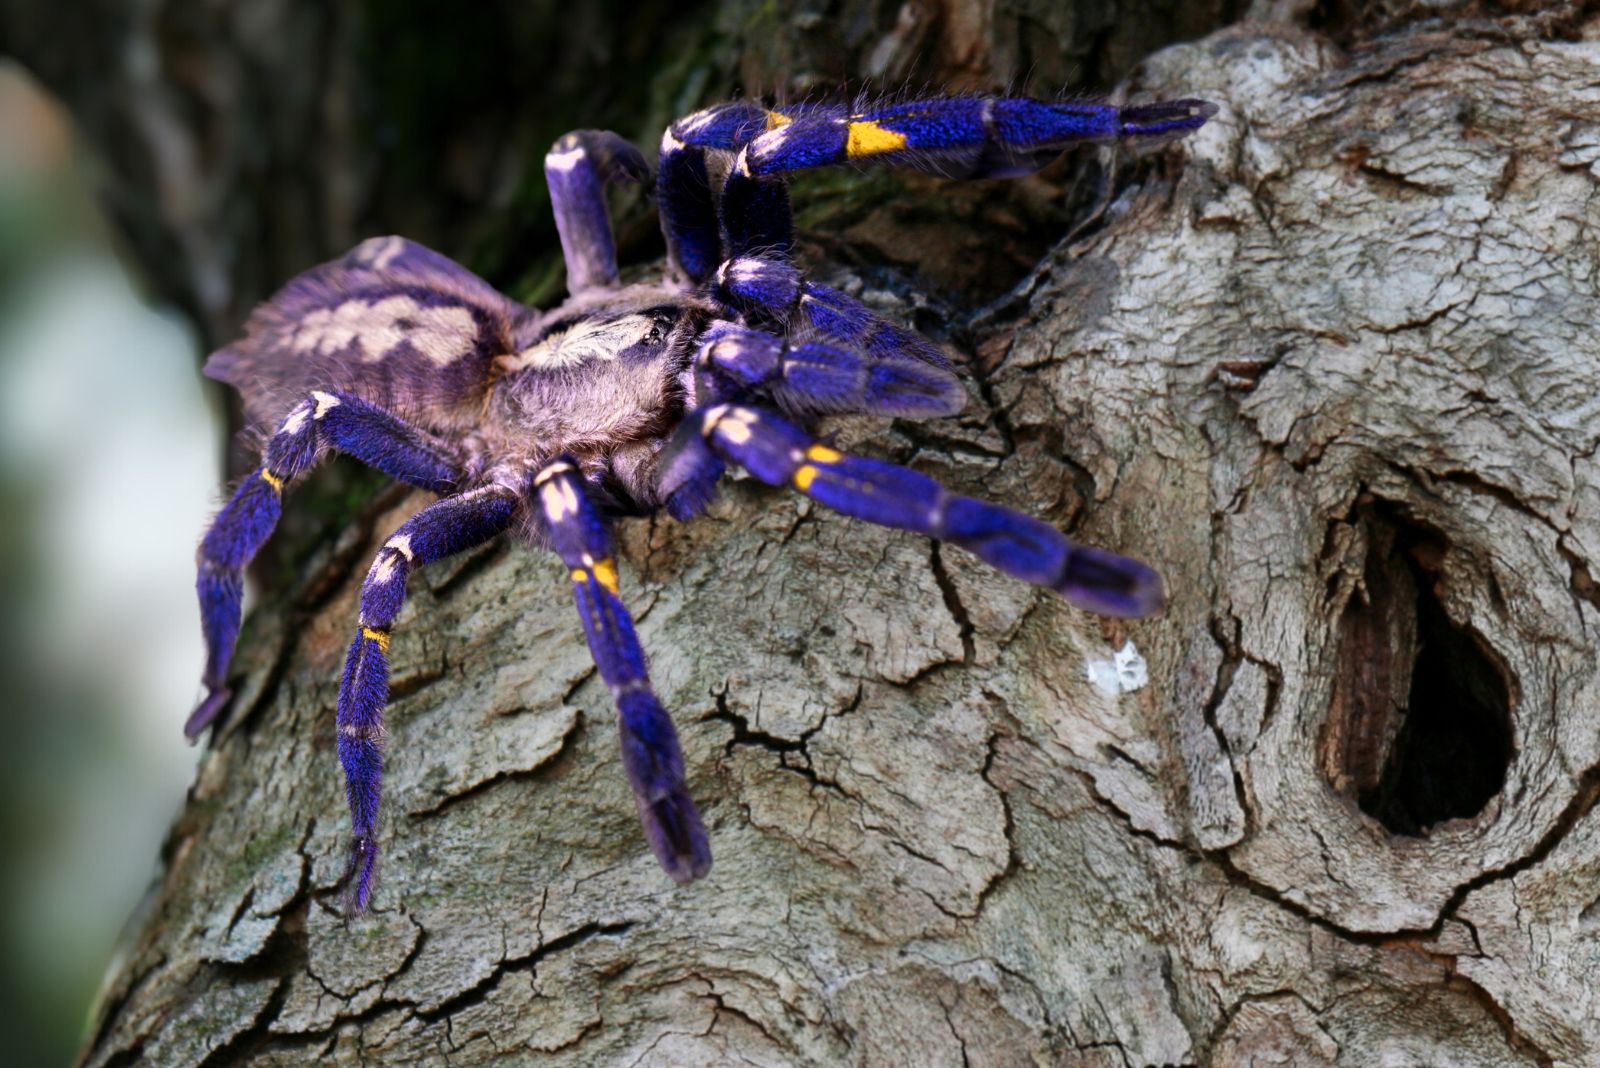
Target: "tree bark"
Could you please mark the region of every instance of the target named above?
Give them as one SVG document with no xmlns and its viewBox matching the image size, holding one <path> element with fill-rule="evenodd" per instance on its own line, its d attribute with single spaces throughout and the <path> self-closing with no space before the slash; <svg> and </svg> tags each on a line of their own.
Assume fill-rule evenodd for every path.
<svg viewBox="0 0 1600 1068">
<path fill-rule="evenodd" d="M 334 694 L 366 561 L 422 497 L 386 493 L 306 566 L 299 587 L 255 613 L 238 658 L 244 681 L 169 842 L 166 869 L 109 983 L 87 1064 L 391 1063 L 1012 1065 L 1582 1065 L 1600 1062 L 1600 1010 L 1590 993 L 1600 794 L 1600 413 L 1595 305 L 1600 277 L 1600 20 L 1460 12 L 1357 39 L 1318 35 L 1293 11 L 1157 53 L 1131 73 L 1129 93 L 1214 99 L 1222 111 L 1199 135 L 1107 168 L 1104 201 L 1008 296 L 952 333 L 975 388 L 965 416 L 931 425 L 840 424 L 841 442 L 896 459 L 1161 567 L 1171 596 L 1164 616 L 1132 625 L 1091 618 L 929 541 L 854 523 L 748 481 L 735 481 L 704 519 L 622 523 L 622 575 L 662 696 L 674 710 L 718 860 L 707 881 L 675 889 L 644 850 L 615 750 L 610 699 L 593 673 L 556 561 L 497 546 L 421 573 L 394 638 L 385 870 L 375 915 L 346 926 L 337 911 L 346 819 L 332 751 Z M 885 310 L 915 319 L 923 299 L 869 271 L 842 276 Z"/>
</svg>

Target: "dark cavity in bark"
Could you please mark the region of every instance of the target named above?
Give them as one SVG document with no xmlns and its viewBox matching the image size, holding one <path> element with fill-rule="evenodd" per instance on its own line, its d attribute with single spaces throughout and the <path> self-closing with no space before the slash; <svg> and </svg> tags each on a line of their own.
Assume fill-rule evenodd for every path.
<svg viewBox="0 0 1600 1068">
<path fill-rule="evenodd" d="M 1359 505 L 1354 520 L 1365 536 L 1366 552 L 1360 587 L 1353 593 L 1341 617 L 1339 662 L 1325 739 L 1325 766 L 1334 785 L 1393 834 L 1418 837 L 1440 822 L 1477 816 L 1502 787 L 1512 755 L 1511 692 L 1503 663 L 1473 629 L 1450 618 L 1439 595 L 1451 544 L 1441 533 L 1411 521 L 1386 502 L 1370 501 Z"/>
</svg>

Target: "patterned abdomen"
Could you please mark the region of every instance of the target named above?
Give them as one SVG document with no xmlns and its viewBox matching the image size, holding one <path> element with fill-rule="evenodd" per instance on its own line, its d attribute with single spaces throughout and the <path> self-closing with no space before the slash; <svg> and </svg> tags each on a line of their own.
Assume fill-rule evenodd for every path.
<svg viewBox="0 0 1600 1068">
<path fill-rule="evenodd" d="M 213 354 L 204 369 L 207 376 L 235 386 L 243 396 L 248 426 L 269 433 L 311 390 L 341 390 L 358 395 L 421 425 L 440 430 L 473 426 L 480 416 L 495 357 L 515 350 L 513 331 L 536 314 L 498 293 L 485 282 L 444 257 L 396 236 L 365 241 L 342 258 L 300 274 L 252 314 L 244 339 Z"/>
</svg>

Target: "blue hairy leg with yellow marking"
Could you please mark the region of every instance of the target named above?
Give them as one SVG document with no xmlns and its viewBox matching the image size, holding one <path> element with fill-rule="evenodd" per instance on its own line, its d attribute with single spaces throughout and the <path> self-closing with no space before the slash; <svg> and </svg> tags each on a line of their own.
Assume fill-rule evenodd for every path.
<svg viewBox="0 0 1600 1068">
<path fill-rule="evenodd" d="M 1089 102 L 1053 102 L 1022 98 L 973 96 L 932 98 L 848 108 L 809 108 L 789 122 L 755 136 L 744 149 L 740 167 L 753 176 L 761 176 L 850 162 L 884 162 L 916 168 L 949 177 L 1010 177 L 1037 170 L 1071 145 L 1129 136 L 1164 137 L 1195 130 L 1216 111 L 1211 104 L 1190 100 L 1136 108 Z"/>
<path fill-rule="evenodd" d="M 382 784 L 383 716 L 388 696 L 388 654 L 393 624 L 403 604 L 407 580 L 414 569 L 472 548 L 504 532 L 512 523 L 518 504 L 515 490 L 493 485 L 435 502 L 402 525 L 377 554 L 361 589 L 358 631 L 347 655 L 336 708 L 337 749 L 346 780 L 346 795 L 353 825 L 346 892 L 351 909 L 360 912 L 369 906 L 378 854 L 375 838 Z"/>
<path fill-rule="evenodd" d="M 677 882 L 686 883 L 705 874 L 711 863 L 710 846 L 698 811 L 687 790 L 683 757 L 674 725 L 651 688 L 644 656 L 631 617 L 620 598 L 617 572 L 606 521 L 591 501 L 574 457 L 562 456 L 544 467 L 534 478 L 533 491 L 553 546 L 570 571 L 575 601 L 595 663 L 617 706 L 622 757 L 647 839 L 661 867 Z"/>
<path fill-rule="evenodd" d="M 750 101 L 717 105 L 673 123 L 662 139 L 659 169 L 661 213 L 671 259 L 692 282 L 707 279 L 718 261 L 753 254 L 781 257 L 793 247 L 793 225 L 783 174 L 818 167 L 882 162 L 956 178 L 1013 177 L 1038 170 L 1074 144 L 1129 138 L 1157 140 L 1183 135 L 1200 127 L 1216 110 L 1204 101 L 1184 100 L 1129 107 L 1085 101 L 1043 101 L 1021 97 L 947 96 L 853 106 L 815 103 L 769 109 Z M 730 155 L 719 204 L 714 204 L 707 152 Z"/>
<path fill-rule="evenodd" d="M 772 412 L 740 404 L 719 405 L 697 413 L 698 429 L 714 450 L 768 484 L 789 485 L 829 508 L 873 523 L 923 534 L 967 549 L 992 566 L 1026 582 L 1052 589 L 1080 608 L 1106 615 L 1136 617 L 1149 614 L 1161 605 L 1162 587 L 1158 573 L 1137 561 L 1071 542 L 1048 524 L 1009 509 L 949 492 L 932 478 L 892 463 L 844 454 L 812 440 L 808 434 Z"/>
<path fill-rule="evenodd" d="M 199 547 L 197 589 L 208 656 L 203 681 L 208 693 L 186 722 L 185 733 L 193 739 L 216 717 L 230 695 L 225 683 L 240 625 L 244 569 L 275 528 L 281 513 L 281 497 L 288 484 L 309 470 L 327 449 L 342 451 L 400 481 L 441 493 L 459 479 L 461 472 L 449 456 L 448 447 L 382 409 L 347 393 L 315 392 L 293 409 L 268 443 L 261 467 L 242 481 L 207 531 Z"/>
</svg>

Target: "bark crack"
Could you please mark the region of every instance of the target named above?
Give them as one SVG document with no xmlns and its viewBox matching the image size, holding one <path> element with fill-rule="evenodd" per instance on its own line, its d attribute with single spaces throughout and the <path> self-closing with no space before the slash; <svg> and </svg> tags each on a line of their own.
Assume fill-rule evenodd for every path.
<svg viewBox="0 0 1600 1068">
<path fill-rule="evenodd" d="M 930 539 L 930 567 L 942 595 L 947 610 L 958 628 L 963 651 L 961 663 L 968 666 L 973 662 L 975 654 L 975 628 L 960 598 L 955 585 L 945 567 L 942 556 L 942 543 L 936 539 Z"/>
<path fill-rule="evenodd" d="M 1218 713 L 1231 688 L 1239 666 L 1244 660 L 1241 651 L 1242 626 L 1237 618 L 1229 616 L 1232 626 L 1231 633 L 1226 629 L 1222 620 L 1214 612 L 1210 618 L 1211 635 L 1223 654 L 1214 679 L 1212 691 L 1202 710 L 1202 716 L 1229 767 L 1235 797 L 1244 818 L 1244 825 L 1236 841 L 1249 838 L 1255 826 L 1255 817 L 1239 762 L 1235 759 L 1230 741 L 1218 721 Z M 1265 714 L 1261 730 L 1265 727 Z"/>
<path fill-rule="evenodd" d="M 574 715 L 568 728 L 561 736 L 556 747 L 547 758 L 529 768 L 508 768 L 443 796 L 427 807 L 407 809 L 407 816 L 414 821 L 434 819 L 463 803 L 509 782 L 536 781 L 546 778 L 554 766 L 568 755 L 570 745 L 584 727 L 584 714 L 579 709 Z"/>
<path fill-rule="evenodd" d="M 1453 957 L 1451 959 L 1450 974 L 1445 983 L 1446 988 L 1464 993 L 1484 1009 L 1499 1029 L 1510 1047 L 1533 1058 L 1540 1068 L 1555 1068 L 1557 1062 L 1553 1056 L 1538 1045 L 1521 1030 L 1508 1010 L 1497 1001 L 1487 989 L 1454 969 Z"/>
<path fill-rule="evenodd" d="M 491 991 L 505 976 L 525 971 L 536 972 L 538 964 L 552 956 L 598 937 L 620 937 L 636 926 L 633 921 L 610 922 L 590 922 L 541 944 L 523 956 L 503 956 L 490 973 L 470 987 L 429 1009 L 415 1008 L 414 1015 L 419 1019 L 430 1023 L 453 1018 L 466 1009 L 483 1003 Z"/>
<path fill-rule="evenodd" d="M 980 917 L 992 895 L 1023 866 L 1016 838 L 1016 827 L 1011 800 L 1006 790 L 994 781 L 991 775 L 998 752 L 998 744 L 1002 737 L 1012 737 L 1004 732 L 994 731 L 987 738 L 985 759 L 979 775 L 995 792 L 1001 806 L 1004 820 L 1003 833 L 1007 848 L 1007 857 L 1005 867 L 993 876 L 979 889 L 972 914 L 972 918 Z M 1002 709 L 1000 714 L 1009 716 L 1009 712 Z"/>
</svg>

